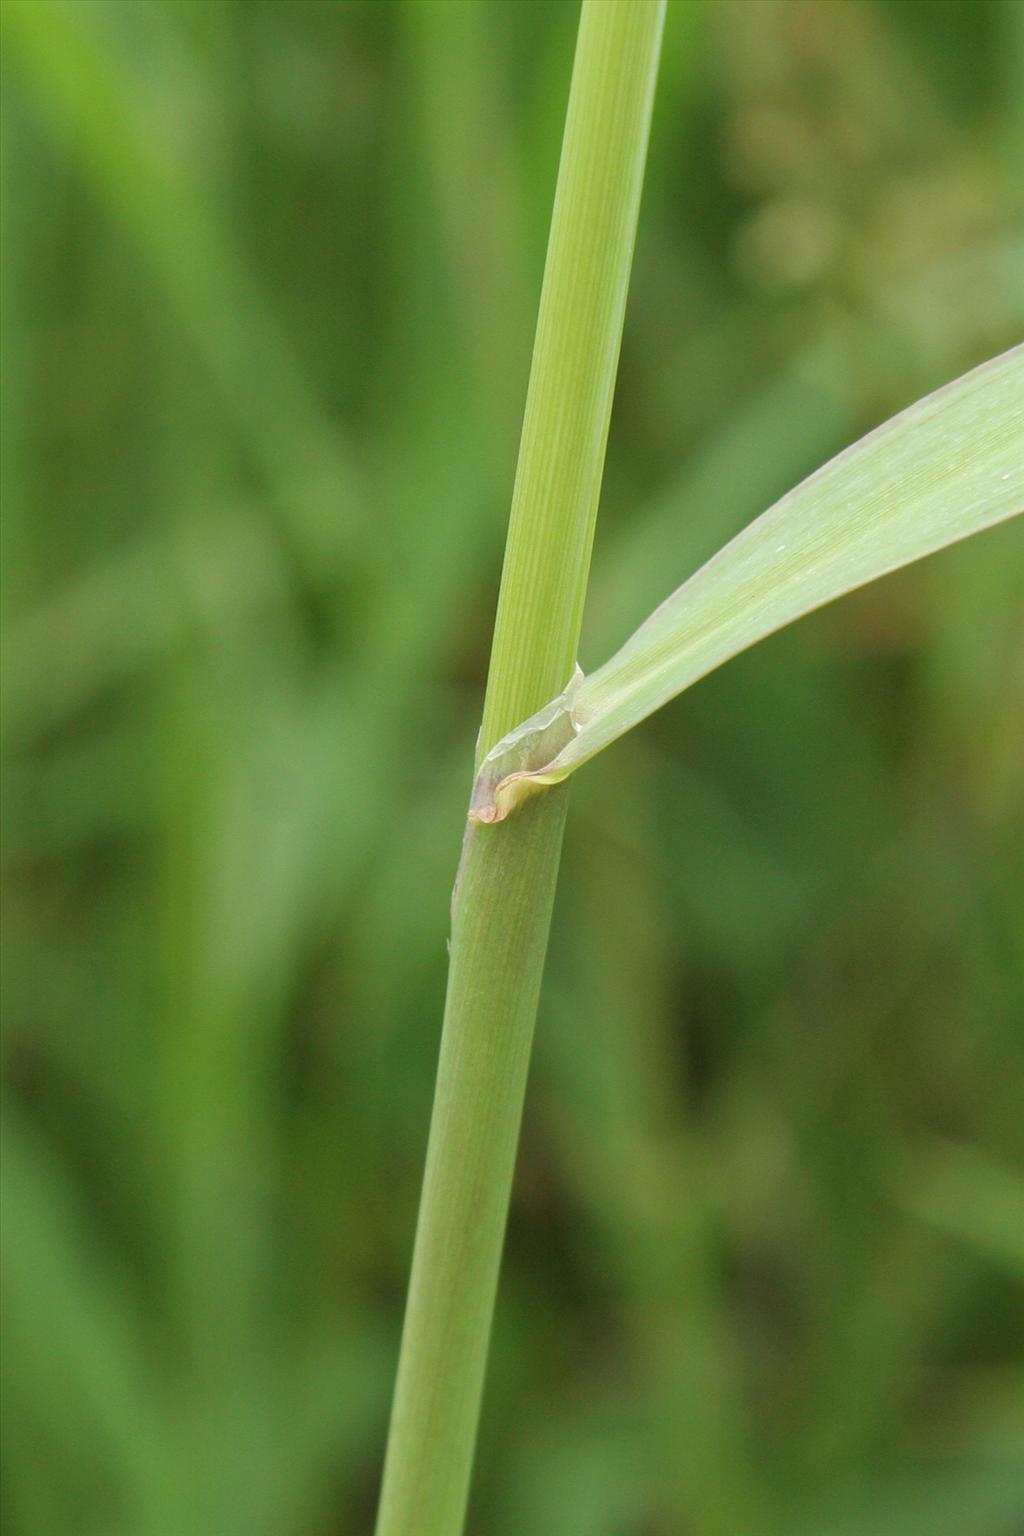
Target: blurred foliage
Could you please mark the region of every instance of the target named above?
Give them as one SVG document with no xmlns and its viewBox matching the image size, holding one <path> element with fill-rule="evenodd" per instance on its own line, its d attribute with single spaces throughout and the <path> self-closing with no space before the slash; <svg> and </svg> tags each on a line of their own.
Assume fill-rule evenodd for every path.
<svg viewBox="0 0 1024 1536">
<path fill-rule="evenodd" d="M 461 833 L 576 21 L 568 0 L 9 0 L 4 7 L 4 919 L 5 1529 L 12 1536 L 346 1536 L 371 1527 L 437 1051 L 449 895 Z M 1024 1508 L 1022 1033 L 1021 534 L 1013 525 L 845 600 L 729 666 L 578 777 L 499 1307 L 469 1530 L 482 1536 L 1014 1536 Z M 1024 147 L 1024 8 L 1010 0 L 673 0 L 582 659 L 592 666 L 731 532 L 864 429 L 1019 337 L 1024 319 L 1020 163 Z"/>
</svg>

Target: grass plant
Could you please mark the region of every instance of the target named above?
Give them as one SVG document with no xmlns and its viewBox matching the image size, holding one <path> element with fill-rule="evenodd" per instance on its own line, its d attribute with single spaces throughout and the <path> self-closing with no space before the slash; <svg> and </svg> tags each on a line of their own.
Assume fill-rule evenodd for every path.
<svg viewBox="0 0 1024 1536">
<path fill-rule="evenodd" d="M 584 679 L 576 659 L 633 250 L 665 6 L 663 0 L 583 0 L 574 68 L 467 828 L 453 899 L 448 989 L 434 1106 L 377 1528 L 378 1536 L 457 1536 L 463 1527 L 496 1289 L 566 814 L 565 780 L 575 769 L 723 661 L 780 627 L 857 586 L 1024 510 L 1024 347 L 1009 353 L 920 403 L 842 454 L 751 525 L 661 607 L 606 666 Z"/>
<path fill-rule="evenodd" d="M 0 7 L 3 857 L 0 1209 L 4 1347 L 0 1524 L 10 1536 L 360 1536 L 373 1530 L 444 1007 L 450 914 L 579 16 L 567 0 L 213 1 L 6 0 Z M 490 828 L 505 850 L 570 795 L 466 1524 L 485 1536 L 1018 1536 L 1022 1498 L 1020 1311 L 1024 930 L 1019 682 L 1021 518 L 845 597 L 751 648 Z M 847 444 L 1022 337 L 1020 8 L 895 0 L 673 0 L 667 11 L 637 249 L 578 659 L 591 685 L 669 591 Z M 493 721 L 500 740 L 560 695 L 575 658 L 566 661 Z M 673 609 L 692 626 L 711 594 L 707 571 Z"/>
<path fill-rule="evenodd" d="M 454 1536 L 462 1527 L 531 1046 L 564 827 L 566 796 L 561 791 L 535 806 L 504 836 L 469 822 L 453 898 L 450 971 L 437 1087 L 378 1523 L 378 1536 Z M 634 244 L 665 8 L 664 0 L 632 0 L 616 5 L 584 0 L 580 25 L 478 752 L 480 761 L 508 728 L 555 690 L 575 663 Z"/>
</svg>

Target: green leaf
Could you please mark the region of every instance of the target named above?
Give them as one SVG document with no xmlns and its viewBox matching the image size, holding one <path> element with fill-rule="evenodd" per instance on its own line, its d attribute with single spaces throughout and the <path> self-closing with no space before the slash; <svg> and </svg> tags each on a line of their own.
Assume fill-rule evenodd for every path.
<svg viewBox="0 0 1024 1536">
<path fill-rule="evenodd" d="M 587 678 L 577 672 L 559 697 L 501 739 L 483 760 L 469 813 L 476 822 L 500 822 L 532 791 L 557 782 L 723 662 L 805 614 L 871 580 L 1024 511 L 1024 345 L 998 357 L 920 401 L 837 456 L 765 512 L 665 601 L 610 660 Z"/>
</svg>

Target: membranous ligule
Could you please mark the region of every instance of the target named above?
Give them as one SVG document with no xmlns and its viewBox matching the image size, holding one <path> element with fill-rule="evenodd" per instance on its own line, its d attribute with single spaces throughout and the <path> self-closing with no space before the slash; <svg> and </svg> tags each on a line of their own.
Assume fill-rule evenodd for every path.
<svg viewBox="0 0 1024 1536">
<path fill-rule="evenodd" d="M 528 792 L 528 783 L 546 767 L 577 734 L 579 726 L 574 713 L 574 702 L 584 674 L 577 665 L 563 692 L 499 740 L 483 760 L 474 784 L 469 813 L 472 819 L 483 823 L 503 820 L 514 803 Z"/>
</svg>

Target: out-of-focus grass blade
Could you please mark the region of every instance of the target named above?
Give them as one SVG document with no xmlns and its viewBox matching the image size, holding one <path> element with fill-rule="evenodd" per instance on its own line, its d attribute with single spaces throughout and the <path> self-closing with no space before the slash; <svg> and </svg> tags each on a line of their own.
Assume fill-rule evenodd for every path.
<svg viewBox="0 0 1024 1536">
<path fill-rule="evenodd" d="M 119 46 L 123 8 L 37 5 L 14 0 L 3 11 L 5 45 L 50 115 L 54 127 L 110 212 L 134 241 L 164 295 L 183 320 L 248 448 L 271 488 L 284 528 L 310 578 L 322 580 L 360 535 L 354 511 L 361 498 L 355 468 L 313 388 L 287 332 L 195 172 L 148 120 L 130 61 Z M 150 39 L 149 56 L 165 67 L 173 51 L 173 33 L 160 29 Z M 204 81 L 184 51 L 177 57 L 189 87 L 202 97 Z M 162 18 L 159 7 L 135 7 L 145 26 L 155 28 Z"/>
<path fill-rule="evenodd" d="M 6 1385 L 35 1430 L 37 1414 L 52 1417 L 65 1445 L 59 1473 L 86 1471 L 124 1517 L 123 1527 L 144 1536 L 167 1536 L 194 1527 L 190 1497 L 157 1384 L 159 1378 L 133 1296 L 80 1218 L 69 1184 L 14 1103 L 5 1103 L 2 1116 L 3 1204 L 3 1286 L 4 1332 L 10 1349 L 13 1378 Z M 11 1465 L 12 1480 L 17 1480 L 21 1469 Z"/>
<path fill-rule="evenodd" d="M 978 1254 L 989 1259 L 1024 1281 L 1024 1180 L 1015 1169 L 1006 1166 L 976 1148 L 937 1141 L 922 1152 L 920 1162 L 908 1171 L 897 1194 L 901 1204 L 922 1221 L 961 1240 Z"/>
<path fill-rule="evenodd" d="M 1007 1536 L 1018 1528 L 1017 1521 L 1021 1507 L 1022 1475 L 1020 1464 L 1003 1457 L 977 1458 L 968 1461 L 928 1460 L 874 1484 L 849 1498 L 838 1497 L 830 1506 L 816 1508 L 805 1522 L 802 1518 L 788 1527 L 796 1536 L 967 1536 Z"/>
<path fill-rule="evenodd" d="M 917 403 L 833 459 L 750 525 L 663 603 L 611 659 L 586 679 L 578 673 L 559 698 L 499 742 L 482 765 L 471 813 L 481 821 L 502 820 L 531 789 L 561 781 L 584 762 L 719 665 L 790 622 L 865 583 L 1024 510 L 1024 346 L 1004 354 Z"/>
</svg>

